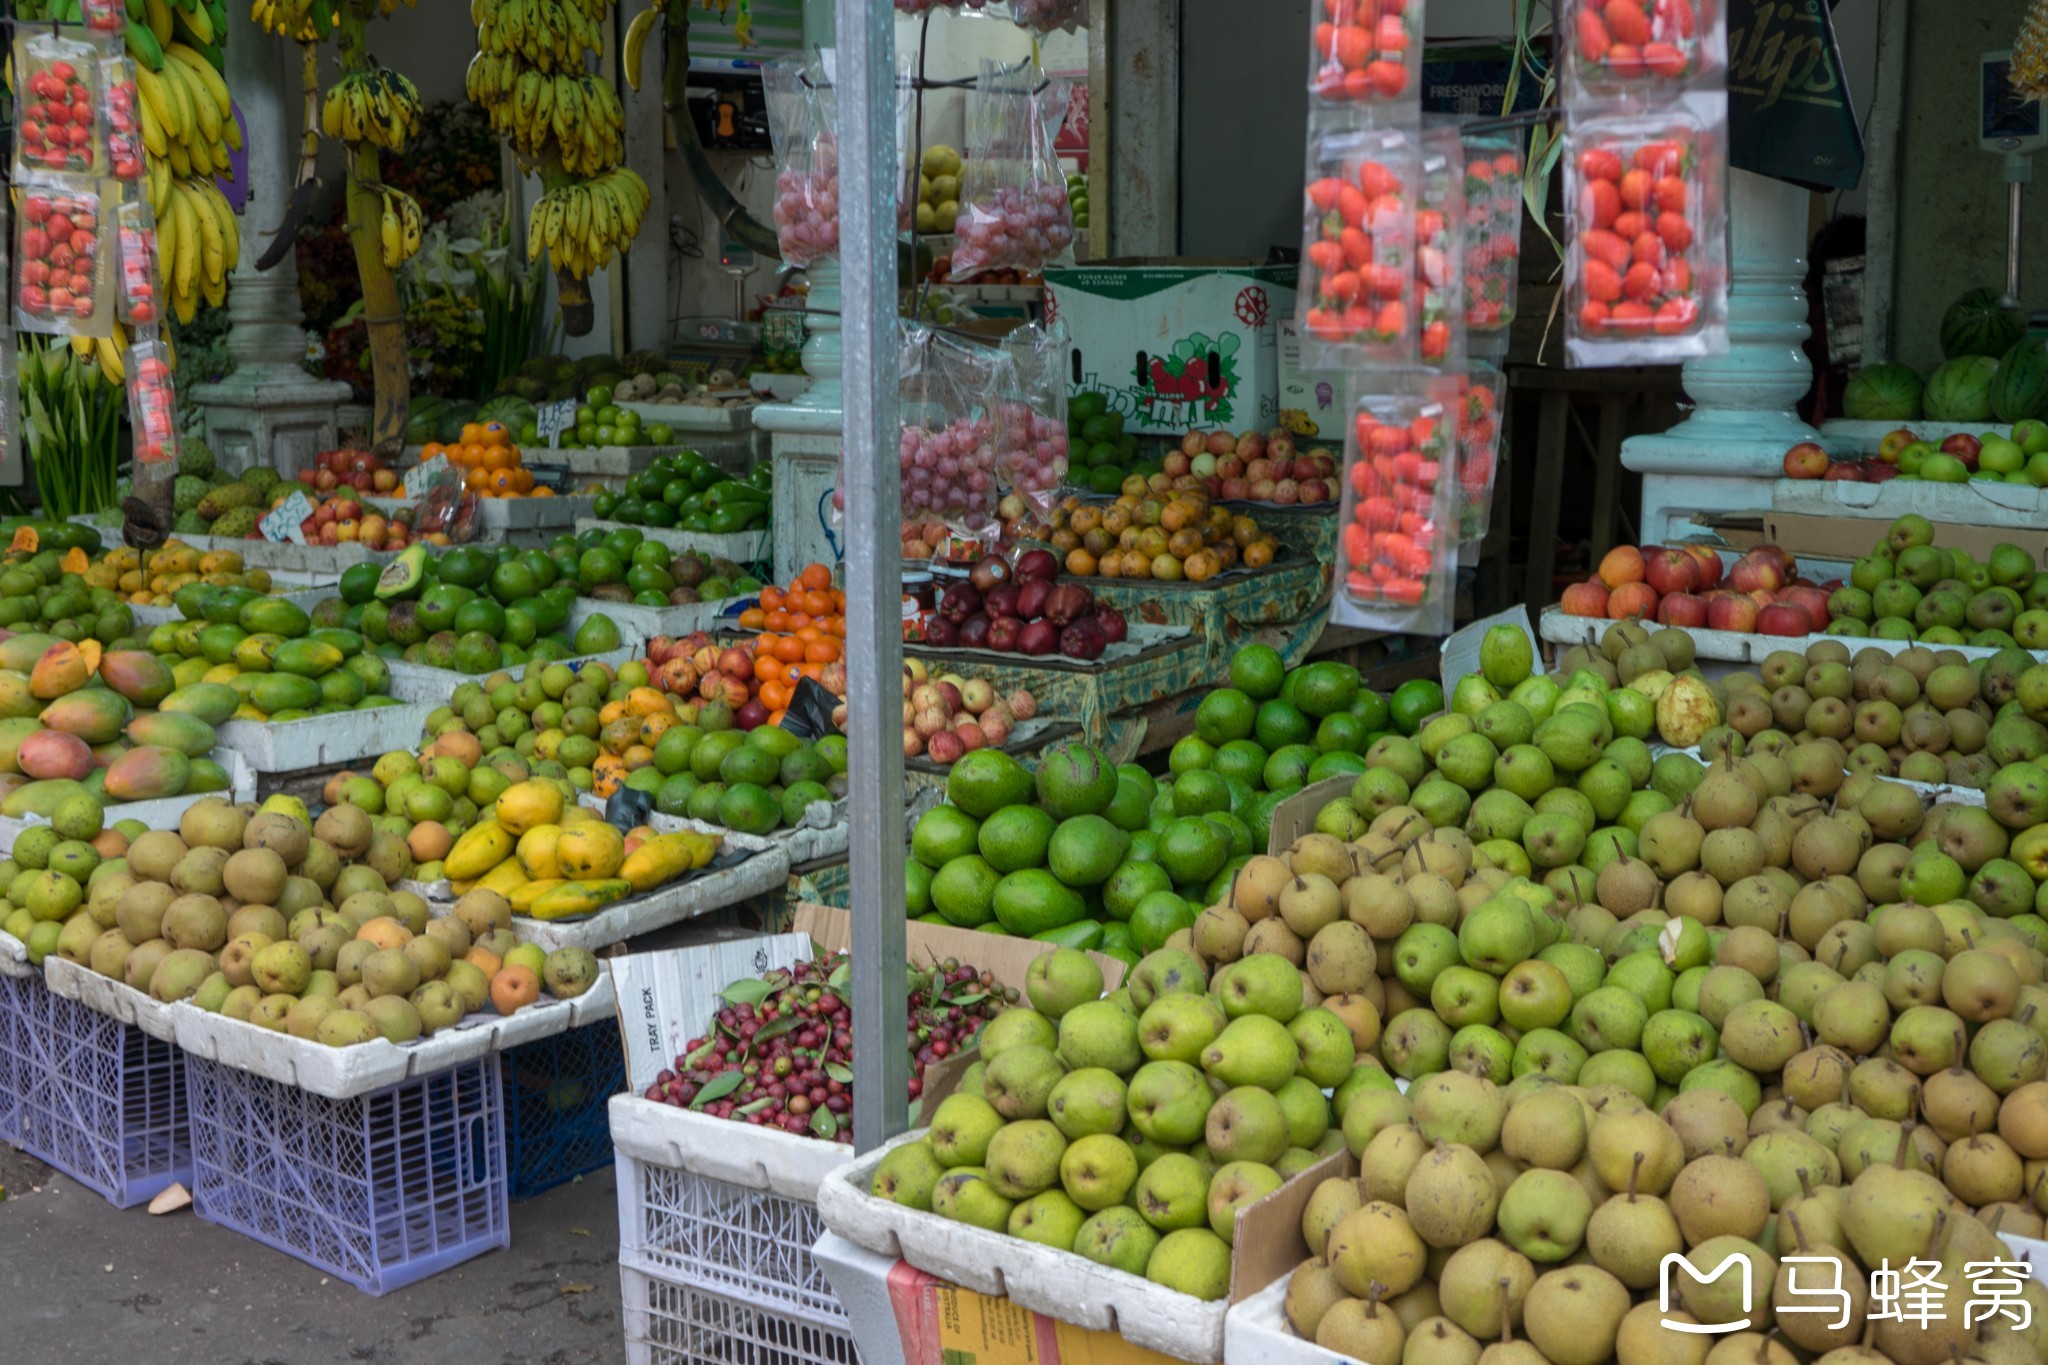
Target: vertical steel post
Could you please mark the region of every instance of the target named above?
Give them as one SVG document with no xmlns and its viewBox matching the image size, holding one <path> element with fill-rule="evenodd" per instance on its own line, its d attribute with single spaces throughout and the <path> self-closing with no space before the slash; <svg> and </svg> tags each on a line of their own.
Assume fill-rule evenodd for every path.
<svg viewBox="0 0 2048 1365">
<path fill-rule="evenodd" d="M 906 998 L 903 754 L 896 727 L 886 723 L 900 709 L 901 603 L 896 213 L 897 145 L 893 7 L 873 0 L 836 0 L 841 252 L 847 623 L 851 837 L 852 1005 L 856 1055 L 854 1094 L 855 1132 L 862 1151 L 878 1146 L 907 1127 L 908 1054 L 904 1041 Z"/>
</svg>

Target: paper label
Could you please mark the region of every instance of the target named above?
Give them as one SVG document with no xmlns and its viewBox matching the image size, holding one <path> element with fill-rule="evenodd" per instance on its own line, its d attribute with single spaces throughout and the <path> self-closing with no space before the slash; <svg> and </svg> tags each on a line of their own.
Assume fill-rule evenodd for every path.
<svg viewBox="0 0 2048 1365">
<path fill-rule="evenodd" d="M 539 435 L 551 448 L 559 446 L 559 433 L 574 428 L 577 404 L 573 399 L 541 405 L 537 410 L 536 425 Z"/>
<path fill-rule="evenodd" d="M 263 539 L 275 542 L 307 543 L 300 523 L 315 512 L 314 506 L 302 492 L 294 492 L 281 504 L 268 513 L 260 520 L 258 528 Z"/>
<path fill-rule="evenodd" d="M 403 481 L 404 495 L 409 500 L 420 500 L 439 479 L 451 468 L 444 456 L 437 455 L 407 471 Z"/>
</svg>

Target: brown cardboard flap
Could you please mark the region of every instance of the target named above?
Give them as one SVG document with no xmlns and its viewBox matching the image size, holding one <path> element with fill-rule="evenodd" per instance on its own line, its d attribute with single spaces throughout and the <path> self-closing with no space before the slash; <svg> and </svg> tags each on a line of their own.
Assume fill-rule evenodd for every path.
<svg viewBox="0 0 2048 1365">
<path fill-rule="evenodd" d="M 1765 511 L 1762 515 L 1764 539 L 1797 555 L 1851 561 L 1866 554 L 1883 538 L 1891 522 L 1879 518 L 1831 517 Z M 2048 532 L 2005 527 L 1989 527 L 1934 521 L 1934 543 L 1940 547 L 1966 550 L 1978 561 L 1986 560 L 1996 545 L 2011 544 L 2026 550 L 2034 560 L 2036 569 L 2048 568 Z"/>
<path fill-rule="evenodd" d="M 1349 795 L 1357 780 L 1354 775 L 1327 779 L 1308 786 L 1275 807 L 1271 825 L 1267 853 L 1276 856 L 1286 850 L 1302 835 L 1313 831 L 1317 815 L 1332 800 Z"/>
<path fill-rule="evenodd" d="M 905 925 L 908 962 L 914 966 L 927 966 L 949 958 L 990 972 L 1000 984 L 1022 991 L 1030 963 L 1057 946 L 1033 940 L 944 926 L 910 922 Z M 850 951 L 852 939 L 851 914 L 845 909 L 801 902 L 796 908 L 790 932 L 807 934 L 826 952 Z M 1090 954 L 1104 974 L 1105 991 L 1114 991 L 1123 983 L 1124 965 L 1118 960 L 1096 952 Z"/>
<path fill-rule="evenodd" d="M 1315 1189 L 1326 1179 L 1355 1177 L 1358 1167 L 1348 1150 L 1334 1154 L 1294 1177 L 1272 1194 L 1244 1209 L 1238 1216 L 1233 1239 L 1230 1302 L 1237 1303 L 1257 1293 L 1291 1271 L 1310 1254 L 1301 1230 L 1302 1216 Z"/>
</svg>

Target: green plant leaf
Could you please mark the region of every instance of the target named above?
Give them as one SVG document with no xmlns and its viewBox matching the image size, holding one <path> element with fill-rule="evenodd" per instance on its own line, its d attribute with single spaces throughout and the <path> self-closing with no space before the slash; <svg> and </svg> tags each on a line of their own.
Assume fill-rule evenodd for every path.
<svg viewBox="0 0 2048 1365">
<path fill-rule="evenodd" d="M 723 1098 L 737 1090 L 744 1080 L 743 1073 L 736 1069 L 720 1073 L 705 1084 L 693 1099 L 690 1107 L 694 1110 L 703 1108 L 707 1104 Z"/>
<path fill-rule="evenodd" d="M 820 1108 L 814 1111 L 810 1123 L 811 1133 L 823 1139 L 830 1140 L 836 1137 L 840 1126 L 837 1116 L 830 1109 Z"/>
<path fill-rule="evenodd" d="M 826 1064 L 825 1071 L 829 1078 L 844 1084 L 851 1084 L 854 1079 L 854 1074 L 850 1068 L 840 1063 L 832 1062 Z"/>
<path fill-rule="evenodd" d="M 721 992 L 721 998 L 728 1003 L 758 1005 L 765 1001 L 773 990 L 768 982 L 758 979 L 744 979 L 733 983 Z"/>
</svg>

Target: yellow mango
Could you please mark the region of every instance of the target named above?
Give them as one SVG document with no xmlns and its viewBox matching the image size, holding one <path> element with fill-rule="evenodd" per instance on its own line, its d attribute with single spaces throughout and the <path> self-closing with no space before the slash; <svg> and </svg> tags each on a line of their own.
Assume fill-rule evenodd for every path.
<svg viewBox="0 0 2048 1365">
<path fill-rule="evenodd" d="M 496 819 L 515 839 L 540 826 L 558 823 L 563 811 L 563 800 L 559 791 L 550 782 L 530 780 L 513 784 L 498 796 L 496 803 Z"/>
<path fill-rule="evenodd" d="M 558 870 L 566 877 L 581 879 L 607 879 L 617 874 L 624 857 L 623 836 L 616 828 L 599 820 L 580 822 L 563 830 L 554 847 Z"/>
<path fill-rule="evenodd" d="M 631 893 L 632 888 L 626 881 L 615 879 L 571 881 L 550 890 L 538 898 L 527 911 L 529 917 L 542 920 L 558 920 L 575 918 L 590 914 Z"/>
<path fill-rule="evenodd" d="M 518 839 L 517 854 L 519 863 L 529 879 L 540 880 L 552 880 L 560 878 L 555 849 L 556 842 L 563 830 L 556 824 L 540 824 L 529 829 Z"/>
<path fill-rule="evenodd" d="M 625 858 L 619 869 L 619 876 L 638 891 L 644 891 L 673 880 L 694 866 L 690 841 L 680 833 L 655 836 L 643 842 Z"/>
<path fill-rule="evenodd" d="M 514 852 L 514 839 L 495 819 L 480 822 L 462 835 L 444 859 L 444 865 L 451 880 L 471 880 L 479 878 L 506 860 Z"/>
<path fill-rule="evenodd" d="M 509 856 L 478 880 L 477 885 L 509 898 L 513 891 L 526 884 L 527 878 L 516 857 Z"/>
<path fill-rule="evenodd" d="M 517 888 L 508 898 L 515 914 L 527 914 L 535 902 L 544 894 L 566 884 L 564 879 L 555 877 L 530 881 Z"/>
</svg>

